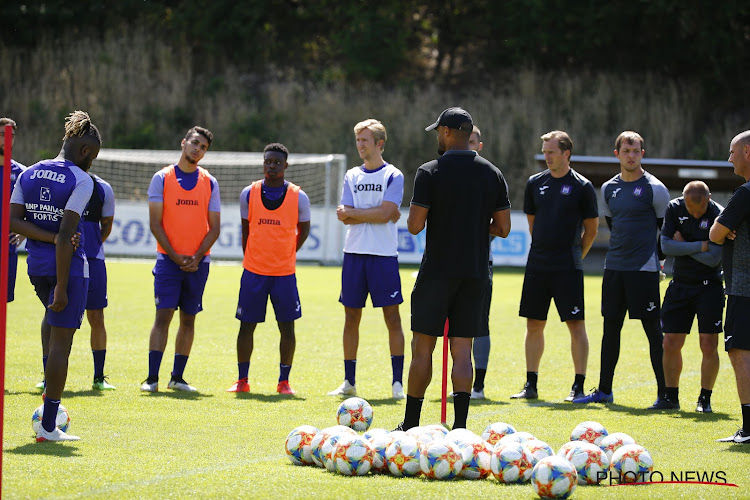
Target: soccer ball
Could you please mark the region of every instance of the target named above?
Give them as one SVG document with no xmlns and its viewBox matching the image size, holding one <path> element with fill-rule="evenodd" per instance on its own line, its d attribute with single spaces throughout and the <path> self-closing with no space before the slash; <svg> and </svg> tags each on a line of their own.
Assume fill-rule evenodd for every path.
<svg viewBox="0 0 750 500">
<path fill-rule="evenodd" d="M 558 456 L 553 455 L 540 460 L 534 468 L 531 475 L 531 484 L 536 494 L 543 498 L 548 498 L 561 499 L 568 498 L 573 492 L 577 486 L 577 475 L 575 467 L 568 461 Z"/>
<path fill-rule="evenodd" d="M 435 431 L 423 426 L 418 426 L 410 429 L 406 431 L 406 434 L 416 439 L 420 445 L 420 447 L 424 447 L 431 443 L 439 437 L 441 438 L 444 436 L 440 432 L 438 437 Z"/>
<path fill-rule="evenodd" d="M 419 461 L 421 470 L 427 478 L 442 480 L 452 479 L 461 473 L 464 463 L 459 449 L 457 445 L 444 439 L 434 441 L 425 447 L 421 449 Z"/>
<path fill-rule="evenodd" d="M 556 456 L 559 456 L 565 459 L 567 455 L 570 450 L 579 444 L 579 441 L 569 441 L 565 443 L 564 443 L 558 451 Z"/>
<path fill-rule="evenodd" d="M 66 432 L 70 424 L 70 417 L 67 409 L 63 406 L 59 404 L 56 419 L 56 425 L 61 431 Z M 42 427 L 42 423 L 44 407 L 43 403 L 33 412 L 32 419 L 32 428 L 36 434 L 39 434 Z"/>
<path fill-rule="evenodd" d="M 339 441 L 352 439 L 358 436 L 345 433 L 333 434 L 326 439 L 320 447 L 319 458 L 325 468 L 330 472 L 336 472 L 335 462 L 333 459 L 333 454 Z"/>
<path fill-rule="evenodd" d="M 542 459 L 554 455 L 554 452 L 550 446 L 546 443 L 540 440 L 534 439 L 535 440 L 530 440 L 524 443 L 531 453 L 533 461 L 534 466 Z"/>
<path fill-rule="evenodd" d="M 578 475 L 578 483 L 582 485 L 590 485 L 597 484 L 608 475 L 609 461 L 604 451 L 595 445 L 587 442 L 578 442 L 577 445 L 571 448 L 566 457 L 568 461 L 572 463 L 576 470 Z"/>
<path fill-rule="evenodd" d="M 361 398 L 355 397 L 351 397 L 342 402 L 337 411 L 337 421 L 339 425 L 343 425 L 351 428 L 357 431 L 362 432 L 368 430 L 373 420 L 373 411 L 371 406 L 368 402 Z"/>
<path fill-rule="evenodd" d="M 464 466 L 460 475 L 468 479 L 483 479 L 489 476 L 491 472 L 491 460 L 493 449 L 487 442 L 479 438 L 476 441 L 459 444 L 459 449 L 462 455 Z"/>
<path fill-rule="evenodd" d="M 438 433 L 443 436 L 443 437 L 447 435 L 449 431 L 443 425 L 437 424 L 433 424 L 425 426 L 428 430 L 433 431 L 435 435 L 438 435 Z"/>
<path fill-rule="evenodd" d="M 610 468 L 620 477 L 618 479 L 620 483 L 631 483 L 648 481 L 653 470 L 653 460 L 648 451 L 642 446 L 635 444 L 621 446 L 612 456 Z"/>
<path fill-rule="evenodd" d="M 320 430 L 316 433 L 311 442 L 311 456 L 314 464 L 320 467 L 325 467 L 321 453 L 322 446 L 329 437 L 333 435 L 356 435 L 356 432 L 350 428 L 337 425 Z"/>
<path fill-rule="evenodd" d="M 452 442 L 460 447 L 466 443 L 472 442 L 481 441 L 482 439 L 470 430 L 463 428 L 459 428 L 452 430 L 445 435 L 445 439 Z"/>
<path fill-rule="evenodd" d="M 594 421 L 586 421 L 577 425 L 572 432 L 570 439 L 572 441 L 584 441 L 592 443 L 598 446 L 603 438 L 609 434 L 604 427 L 599 423 Z"/>
<path fill-rule="evenodd" d="M 396 439 L 387 448 L 385 453 L 388 469 L 392 475 L 399 477 L 403 476 L 408 477 L 415 476 L 421 472 L 420 465 L 420 447 L 416 439 L 407 435 Z"/>
<path fill-rule="evenodd" d="M 484 430 L 481 436 L 482 439 L 488 442 L 492 446 L 496 445 L 498 441 L 508 434 L 512 434 L 516 432 L 516 430 L 512 425 L 502 422 L 497 422 L 488 425 Z"/>
<path fill-rule="evenodd" d="M 389 433 L 384 434 L 380 433 L 369 440 L 374 450 L 373 464 L 371 470 L 374 472 L 386 472 L 388 469 L 385 453 L 388 446 L 394 441 L 394 437 Z"/>
<path fill-rule="evenodd" d="M 516 433 L 509 434 L 505 436 L 498 441 L 495 446 L 503 445 L 513 443 L 518 443 L 523 444 L 529 442 L 527 441 L 536 440 L 536 437 L 531 434 L 527 432 L 514 432 Z"/>
<path fill-rule="evenodd" d="M 520 443 L 511 443 L 504 445 L 497 444 L 493 451 L 491 458 L 491 470 L 494 475 L 500 482 L 507 483 L 522 483 L 528 481 L 531 476 L 533 467 L 532 462 L 533 459 L 530 452 L 526 446 Z"/>
<path fill-rule="evenodd" d="M 311 447 L 312 441 L 319 429 L 309 425 L 302 425 L 292 430 L 287 436 L 285 444 L 285 450 L 287 455 L 294 465 L 309 465 L 314 463 L 311 453 Z"/>
<path fill-rule="evenodd" d="M 344 475 L 352 476 L 354 475 L 359 476 L 367 474 L 370 470 L 373 464 L 375 451 L 369 441 L 361 436 L 354 436 L 350 439 L 339 440 L 334 449 L 332 456 L 336 471 Z"/>
<path fill-rule="evenodd" d="M 389 431 L 385 429 L 381 428 L 372 428 L 363 434 L 364 438 L 370 441 L 377 435 L 380 434 L 387 434 Z"/>
<path fill-rule="evenodd" d="M 613 453 L 622 446 L 629 444 L 636 444 L 635 440 L 630 436 L 621 432 L 615 432 L 603 438 L 599 444 L 600 448 L 605 452 L 607 457 L 611 461 Z"/>
</svg>

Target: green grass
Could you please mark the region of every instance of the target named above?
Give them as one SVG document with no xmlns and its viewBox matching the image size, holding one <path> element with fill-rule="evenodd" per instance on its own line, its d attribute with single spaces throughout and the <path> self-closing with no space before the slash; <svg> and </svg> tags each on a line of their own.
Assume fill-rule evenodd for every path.
<svg viewBox="0 0 750 500">
<path fill-rule="evenodd" d="M 42 399 L 34 386 L 42 378 L 39 330 L 42 309 L 23 273 L 19 276 L 15 302 L 9 305 L 6 362 L 3 493 L 6 498 L 63 498 L 308 497 L 437 498 L 456 497 L 532 498 L 530 485 L 506 486 L 492 480 L 440 482 L 371 475 L 355 479 L 334 475 L 317 468 L 292 466 L 283 453 L 285 436 L 295 426 L 307 423 L 321 428 L 335 424 L 335 411 L 340 401 L 324 394 L 338 385 L 343 377 L 341 334 L 344 313 L 338 301 L 340 268 L 300 266 L 297 273 L 304 316 L 297 323 L 297 351 L 290 381 L 299 394 L 293 399 L 275 394 L 278 371 L 278 332 L 270 310 L 268 322 L 258 327 L 251 367 L 251 394 L 237 395 L 224 392 L 236 379 L 235 341 L 238 323 L 234 315 L 241 271 L 240 265 L 213 265 L 204 300 L 204 311 L 198 316 L 196 339 L 184 377 L 201 391 L 196 395 L 176 393 L 164 389 L 171 369 L 176 322 L 172 329 L 161 372 L 162 392 L 144 395 L 138 389 L 147 372 L 148 338 L 154 315 L 151 268 L 149 262 L 109 262 L 109 306 L 106 311 L 109 340 L 106 372 L 118 390 L 104 395 L 91 390 L 92 366 L 87 325 L 76 335 L 63 402 L 72 415 L 71 432 L 82 437 L 81 442 L 66 444 L 34 443 L 29 418 Z M 643 487 L 578 487 L 575 498 L 740 498 L 750 496 L 749 447 L 716 443 L 713 439 L 732 434 L 740 422 L 739 407 L 732 370 L 725 353 L 713 398 L 714 415 L 701 415 L 693 412 L 699 389 L 700 352 L 695 334 L 690 336 L 684 350 L 685 366 L 681 381 L 682 413 L 650 413 L 644 410 L 655 398 L 655 385 L 645 336 L 638 321 L 626 321 L 614 390 L 617 404 L 578 406 L 562 403 L 574 378 L 567 331 L 552 308 L 539 380 L 540 400 L 532 403 L 507 399 L 524 384 L 524 320 L 517 315 L 522 276 L 521 272 L 496 272 L 491 318 L 492 348 L 486 386 L 487 401 L 471 403 L 468 428 L 479 434 L 490 422 L 503 421 L 536 435 L 557 450 L 581 420 L 598 420 L 610 431 L 627 432 L 652 453 L 656 469 L 665 473 L 687 471 L 725 471 L 727 481 L 740 486 L 654 485 Z M 390 400 L 390 362 L 382 314 L 368 306 L 363 315 L 357 377 L 359 394 L 374 405 L 376 427 L 392 428 L 402 420 L 404 403 Z M 590 353 L 587 388 L 597 384 L 602 323 L 599 311 L 601 276 L 586 276 Z M 440 348 L 436 352 L 434 380 L 426 395 L 422 423 L 438 423 L 440 408 Z M 407 301 L 402 310 L 404 330 L 409 331 L 408 292 L 413 285 L 412 268 L 402 269 L 402 283 Z"/>
</svg>

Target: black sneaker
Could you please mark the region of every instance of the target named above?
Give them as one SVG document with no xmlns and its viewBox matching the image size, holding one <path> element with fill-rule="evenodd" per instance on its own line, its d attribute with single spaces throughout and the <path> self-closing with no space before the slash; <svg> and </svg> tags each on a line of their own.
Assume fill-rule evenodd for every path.
<svg viewBox="0 0 750 500">
<path fill-rule="evenodd" d="M 404 432 L 404 423 L 403 421 L 397 425 L 391 432 L 400 431 Z"/>
<path fill-rule="evenodd" d="M 571 390 L 571 391 L 568 397 L 563 400 L 566 402 L 573 402 L 574 399 L 582 398 L 586 396 L 583 392 L 580 387 L 576 387 L 574 386 Z"/>
<path fill-rule="evenodd" d="M 718 442 L 732 442 L 740 444 L 750 444 L 750 434 L 743 429 L 739 429 L 734 435 L 729 437 L 715 440 Z"/>
<path fill-rule="evenodd" d="M 696 408 L 696 412 L 707 413 L 712 413 L 712 408 L 710 402 L 710 398 L 702 396 L 700 396 L 697 402 Z"/>
<path fill-rule="evenodd" d="M 538 393 L 536 387 L 532 387 L 527 381 L 522 391 L 509 397 L 512 399 L 538 399 Z"/>
<path fill-rule="evenodd" d="M 680 408 L 679 402 L 674 402 L 670 400 L 665 397 L 658 397 L 654 404 L 646 409 L 653 410 L 679 410 Z"/>
</svg>

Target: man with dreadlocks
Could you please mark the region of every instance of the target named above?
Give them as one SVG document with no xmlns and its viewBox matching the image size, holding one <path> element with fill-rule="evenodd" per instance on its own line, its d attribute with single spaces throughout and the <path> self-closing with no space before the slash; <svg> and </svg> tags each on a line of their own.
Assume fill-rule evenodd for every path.
<svg viewBox="0 0 750 500">
<path fill-rule="evenodd" d="M 62 149 L 56 158 L 42 161 L 30 167 L 20 175 L 11 197 L 10 214 L 10 226 L 12 231 L 27 237 L 28 273 L 37 295 L 46 309 L 42 325 L 42 347 L 47 360 L 45 364 L 46 395 L 42 423 L 36 438 L 37 442 L 52 441 L 77 441 L 79 437 L 67 434 L 54 425 L 67 376 L 68 360 L 74 334 L 81 325 L 88 292 L 88 264 L 83 246 L 74 247 L 72 239 L 77 232 L 82 232 L 81 216 L 93 192 L 93 180 L 87 173 L 101 146 L 101 135 L 86 112 L 76 110 L 67 117 Z"/>
</svg>

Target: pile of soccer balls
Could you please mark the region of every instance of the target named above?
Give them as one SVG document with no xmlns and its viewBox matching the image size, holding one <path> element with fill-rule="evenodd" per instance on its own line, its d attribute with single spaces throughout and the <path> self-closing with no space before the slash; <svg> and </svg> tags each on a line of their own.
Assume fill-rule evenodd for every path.
<svg viewBox="0 0 750 500">
<path fill-rule="evenodd" d="M 446 430 L 442 425 L 419 426 L 404 432 L 370 428 L 373 417 L 372 407 L 363 398 L 346 399 L 337 410 L 337 425 L 320 430 L 306 424 L 290 431 L 285 444 L 286 453 L 294 465 L 317 465 L 330 471 L 351 476 L 372 473 L 389 473 L 398 477 L 423 476 L 430 479 L 447 480 L 455 478 L 478 479 L 493 477 L 500 483 L 518 484 L 530 481 L 536 493 L 543 498 L 568 498 L 578 485 L 596 484 L 611 476 L 625 482 L 647 481 L 654 464 L 649 453 L 624 432 L 609 434 L 600 423 L 589 421 L 579 424 L 556 455 L 549 445 L 526 432 L 519 432 L 511 425 L 500 422 L 488 425 L 480 437 L 467 429 Z"/>
</svg>

